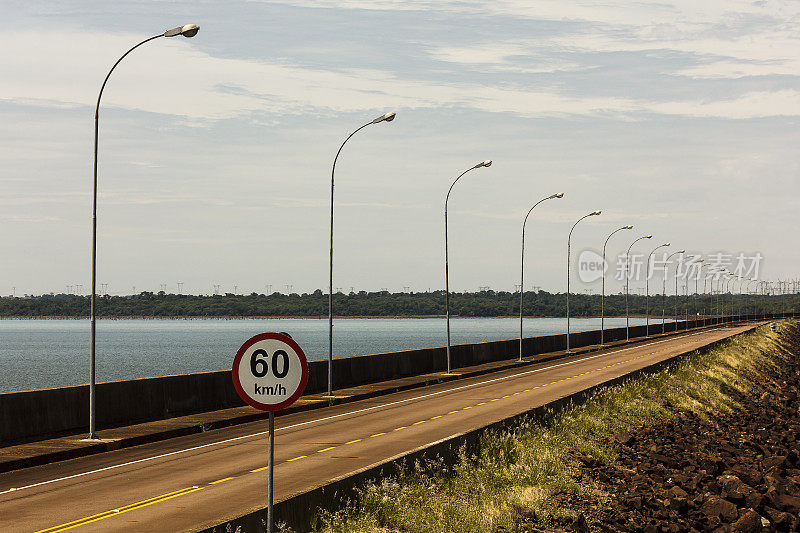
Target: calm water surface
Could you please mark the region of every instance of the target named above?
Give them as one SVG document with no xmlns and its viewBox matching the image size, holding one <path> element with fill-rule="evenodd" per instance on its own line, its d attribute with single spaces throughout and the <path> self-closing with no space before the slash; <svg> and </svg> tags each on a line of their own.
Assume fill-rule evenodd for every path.
<svg viewBox="0 0 800 533">
<path fill-rule="evenodd" d="M 327 355 L 327 319 L 200 319 L 138 320 L 99 320 L 97 324 L 97 381 L 105 381 L 225 369 L 229 368 L 239 346 L 252 335 L 268 331 L 287 332 L 301 345 L 309 360 L 325 359 Z M 87 383 L 89 320 L 48 320 L 0 319 L 0 392 L 34 389 Z M 430 318 L 425 319 L 340 319 L 334 321 L 334 356 L 339 357 L 446 345 L 445 319 Z M 518 336 L 519 320 L 512 318 L 460 318 L 451 320 L 451 337 L 454 344 L 507 339 Z M 567 320 L 559 318 L 525 319 L 525 337 L 564 333 Z M 599 329 L 600 319 L 571 319 L 571 332 Z M 625 318 L 606 319 L 606 327 L 624 326 Z M 644 324 L 644 319 L 631 319 L 631 325 Z"/>
</svg>

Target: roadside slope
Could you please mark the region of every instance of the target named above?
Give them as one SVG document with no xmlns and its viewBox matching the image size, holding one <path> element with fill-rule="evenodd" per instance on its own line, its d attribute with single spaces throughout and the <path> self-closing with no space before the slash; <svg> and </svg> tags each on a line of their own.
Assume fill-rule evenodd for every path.
<svg viewBox="0 0 800 533">
<path fill-rule="evenodd" d="M 731 340 L 701 355 L 692 356 L 665 372 L 596 394 L 588 403 L 563 413 L 540 425 L 531 422 L 485 437 L 476 456 L 462 456 L 455 466 L 429 464 L 405 471 L 392 480 L 368 486 L 348 510 L 326 517 L 318 529 L 336 532 L 367 531 L 589 531 L 671 531 L 760 531 L 769 522 L 766 530 L 796 531 L 800 481 L 796 451 L 800 424 L 797 401 L 800 335 L 796 321 L 778 333 L 765 329 Z"/>
</svg>

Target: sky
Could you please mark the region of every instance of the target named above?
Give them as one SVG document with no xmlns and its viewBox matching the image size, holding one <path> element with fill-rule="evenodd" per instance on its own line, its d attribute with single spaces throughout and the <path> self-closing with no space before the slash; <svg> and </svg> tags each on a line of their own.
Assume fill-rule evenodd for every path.
<svg viewBox="0 0 800 533">
<path fill-rule="evenodd" d="M 759 279 L 799 278 L 800 251 L 795 233 L 800 211 L 800 3 L 788 1 L 717 1 L 605 2 L 489 0 L 119 1 L 0 1 L 0 241 L 5 251 L 0 268 L 0 295 L 90 291 L 93 110 L 102 81 L 114 62 L 136 42 L 189 22 L 201 26 L 196 38 L 159 38 L 138 48 L 120 63 L 105 88 L 100 113 L 98 231 L 98 280 L 111 295 L 147 290 L 192 293 L 327 290 L 331 164 L 342 141 L 357 128 L 389 110 L 398 113 L 395 121 L 367 126 L 348 141 L 336 165 L 334 287 L 349 290 L 423 291 L 444 289 L 444 198 L 454 178 L 480 161 L 493 159 L 492 167 L 472 170 L 454 186 L 449 202 L 450 284 L 454 291 L 513 290 L 519 282 L 522 220 L 534 202 L 559 191 L 566 196 L 540 204 L 531 214 L 526 230 L 525 289 L 566 290 L 567 237 L 573 223 L 589 211 L 603 212 L 580 223 L 571 235 L 572 290 L 600 292 L 599 281 L 584 284 L 576 273 L 580 251 L 601 251 L 606 237 L 621 225 L 635 226 L 610 238 L 608 292 L 620 291 L 615 262 L 637 236 L 654 234 L 632 250 L 645 255 L 665 241 L 692 254 L 760 255 Z"/>
</svg>

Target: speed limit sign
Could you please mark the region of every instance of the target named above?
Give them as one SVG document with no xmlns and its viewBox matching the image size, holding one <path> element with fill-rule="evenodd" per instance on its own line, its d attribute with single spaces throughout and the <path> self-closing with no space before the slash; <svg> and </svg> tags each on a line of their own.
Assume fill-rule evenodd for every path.
<svg viewBox="0 0 800 533">
<path fill-rule="evenodd" d="M 274 412 L 286 408 L 297 400 L 304 391 L 308 378 L 308 364 L 304 353 L 298 344 L 287 334 L 279 333 L 262 333 L 251 338 L 244 343 L 235 355 L 232 368 L 232 380 L 238 394 L 247 404 L 258 409 L 269 412 L 268 441 L 268 485 L 267 532 L 272 533 L 274 521 L 273 513 L 274 457 L 275 425 Z"/>
<path fill-rule="evenodd" d="M 298 344 L 286 334 L 278 333 L 262 333 L 251 338 L 242 345 L 234 359 L 232 371 L 233 383 L 240 397 L 251 406 L 264 411 L 276 411 L 286 408 L 297 400 L 304 391 L 308 378 L 308 364 L 304 353 Z"/>
</svg>

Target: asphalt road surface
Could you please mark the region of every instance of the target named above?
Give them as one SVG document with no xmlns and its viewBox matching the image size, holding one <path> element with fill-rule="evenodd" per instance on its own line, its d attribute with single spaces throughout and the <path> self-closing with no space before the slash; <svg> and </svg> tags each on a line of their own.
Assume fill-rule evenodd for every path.
<svg viewBox="0 0 800 533">
<path fill-rule="evenodd" d="M 111 531 L 196 531 L 266 506 L 266 421 L 262 421 L 96 455 L 0 474 L 0 527 L 4 532 Z M 742 331 L 745 327 L 724 327 L 650 341 L 635 346 L 607 350 L 579 356 L 305 412 L 276 417 L 275 498 L 276 502 L 330 480 L 440 439 L 498 421 L 623 374 Z"/>
</svg>

